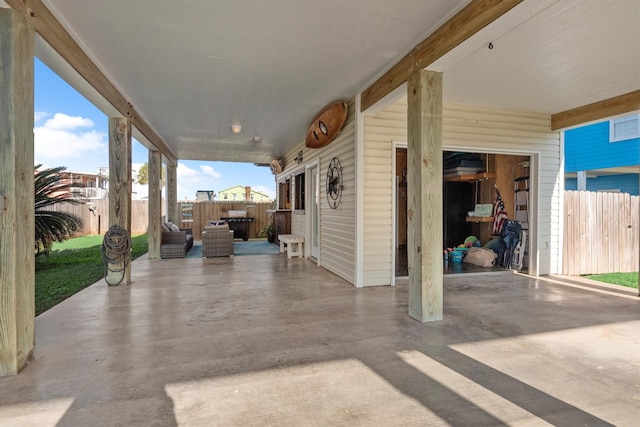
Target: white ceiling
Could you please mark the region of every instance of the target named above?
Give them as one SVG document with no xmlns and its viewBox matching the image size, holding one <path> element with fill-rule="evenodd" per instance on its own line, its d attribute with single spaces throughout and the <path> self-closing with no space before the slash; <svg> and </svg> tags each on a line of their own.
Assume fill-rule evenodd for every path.
<svg viewBox="0 0 640 427">
<path fill-rule="evenodd" d="M 105 74 L 172 149 L 179 159 L 218 160 L 264 163 L 280 157 L 304 140 L 309 123 L 326 104 L 338 99 L 348 99 L 359 93 L 421 40 L 467 4 L 468 0 L 271 0 L 217 0 L 213 1 L 129 0 L 94 1 L 43 0 L 48 7 Z M 536 0 L 524 2 L 428 68 L 444 72 L 444 101 L 555 113 L 640 89 L 640 0 Z M 110 114 L 85 84 L 40 43 L 36 53 L 50 66 Z M 231 133 L 231 124 L 240 124 L 243 130 L 238 136 Z"/>
</svg>

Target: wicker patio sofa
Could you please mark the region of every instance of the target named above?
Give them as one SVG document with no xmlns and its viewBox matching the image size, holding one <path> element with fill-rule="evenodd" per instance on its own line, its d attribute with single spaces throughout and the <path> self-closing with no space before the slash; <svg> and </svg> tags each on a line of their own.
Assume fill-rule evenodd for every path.
<svg viewBox="0 0 640 427">
<path fill-rule="evenodd" d="M 170 223 L 167 223 L 163 225 L 162 237 L 160 249 L 160 256 L 162 259 L 175 258 L 184 258 L 188 252 L 193 246 L 193 234 L 191 228 L 178 228 Z"/>
</svg>

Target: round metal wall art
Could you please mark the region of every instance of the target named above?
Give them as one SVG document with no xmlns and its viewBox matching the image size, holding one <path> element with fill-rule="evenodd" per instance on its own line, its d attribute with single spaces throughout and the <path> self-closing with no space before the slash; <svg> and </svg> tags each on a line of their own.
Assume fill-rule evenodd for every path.
<svg viewBox="0 0 640 427">
<path fill-rule="evenodd" d="M 329 164 L 326 177 L 326 191 L 328 204 L 332 209 L 336 209 L 340 205 L 343 188 L 343 180 L 341 164 L 338 158 L 334 157 Z"/>
</svg>

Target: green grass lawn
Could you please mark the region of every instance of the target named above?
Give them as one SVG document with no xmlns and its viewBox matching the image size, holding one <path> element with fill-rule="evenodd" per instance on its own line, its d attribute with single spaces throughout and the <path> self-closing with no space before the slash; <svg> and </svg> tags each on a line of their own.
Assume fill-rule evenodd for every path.
<svg viewBox="0 0 640 427">
<path fill-rule="evenodd" d="M 61 243 L 55 243 L 48 258 L 41 256 L 36 258 L 35 269 L 35 304 L 36 316 L 88 286 L 104 277 L 104 269 L 101 256 L 101 248 L 103 236 L 99 235 L 74 238 Z M 147 252 L 147 234 L 132 236 L 132 260 L 137 258 Z"/>
<path fill-rule="evenodd" d="M 638 288 L 638 271 L 633 273 L 611 273 L 595 275 L 589 275 L 585 276 L 586 278 L 607 283 L 614 284 L 622 286 L 634 288 Z"/>
</svg>

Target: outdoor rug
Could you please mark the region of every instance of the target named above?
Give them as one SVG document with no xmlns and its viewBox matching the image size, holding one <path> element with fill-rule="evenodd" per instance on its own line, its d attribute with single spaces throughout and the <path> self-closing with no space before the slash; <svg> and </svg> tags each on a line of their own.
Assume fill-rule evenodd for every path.
<svg viewBox="0 0 640 427">
<path fill-rule="evenodd" d="M 234 248 L 235 256 L 272 254 L 279 254 L 279 247 L 274 244 L 269 243 L 267 240 L 250 240 L 246 241 L 236 240 L 234 243 Z M 200 242 L 194 244 L 188 253 L 187 258 L 202 258 L 202 247 Z"/>
</svg>

